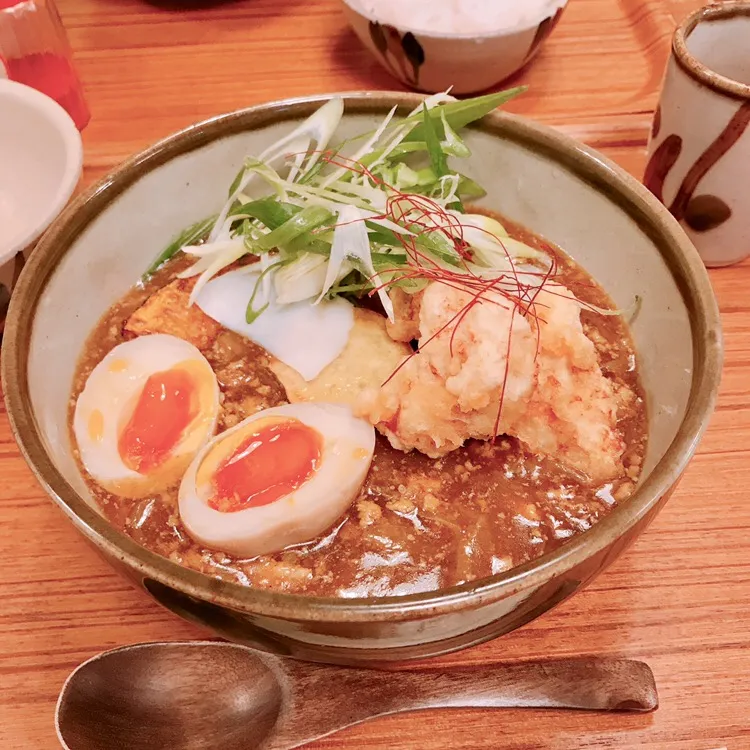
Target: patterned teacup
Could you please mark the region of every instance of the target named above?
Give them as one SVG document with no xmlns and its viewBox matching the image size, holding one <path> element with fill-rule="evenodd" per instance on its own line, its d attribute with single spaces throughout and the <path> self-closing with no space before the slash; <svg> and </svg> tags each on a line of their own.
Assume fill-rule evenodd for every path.
<svg viewBox="0 0 750 750">
<path fill-rule="evenodd" d="M 750 256 L 750 44 L 750 2 L 726 2 L 713 4 L 689 16 L 676 30 L 660 103 L 656 111 L 648 150 L 649 158 L 643 181 L 681 223 L 708 266 L 730 265 Z"/>
</svg>

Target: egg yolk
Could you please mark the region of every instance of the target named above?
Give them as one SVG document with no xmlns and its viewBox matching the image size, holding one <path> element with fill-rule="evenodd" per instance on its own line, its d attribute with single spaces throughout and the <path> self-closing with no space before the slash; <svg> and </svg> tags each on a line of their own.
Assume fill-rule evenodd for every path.
<svg viewBox="0 0 750 750">
<path fill-rule="evenodd" d="M 152 374 L 147 380 L 129 420 L 120 434 L 118 446 L 120 456 L 127 468 L 146 475 L 163 464 L 180 441 L 185 430 L 199 413 L 199 402 L 195 380 L 187 370 L 180 367 Z"/>
<path fill-rule="evenodd" d="M 316 430 L 296 420 L 287 420 L 268 424 L 258 428 L 242 441 L 233 454 L 219 466 L 213 477 L 214 496 L 209 500 L 209 507 L 222 512 L 236 512 L 247 508 L 268 505 L 299 488 L 318 468 L 322 450 L 322 437 Z"/>
</svg>

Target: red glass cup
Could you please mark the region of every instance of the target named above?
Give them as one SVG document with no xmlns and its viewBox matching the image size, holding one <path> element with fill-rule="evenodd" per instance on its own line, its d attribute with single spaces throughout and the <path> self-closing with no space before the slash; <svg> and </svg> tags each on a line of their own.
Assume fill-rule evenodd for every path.
<svg viewBox="0 0 750 750">
<path fill-rule="evenodd" d="M 80 81 L 74 67 L 69 42 L 53 0 L 0 0 L 0 77 L 6 75 L 10 79 L 34 88 L 51 97 L 64 107 L 80 131 L 88 124 L 90 116 Z"/>
</svg>

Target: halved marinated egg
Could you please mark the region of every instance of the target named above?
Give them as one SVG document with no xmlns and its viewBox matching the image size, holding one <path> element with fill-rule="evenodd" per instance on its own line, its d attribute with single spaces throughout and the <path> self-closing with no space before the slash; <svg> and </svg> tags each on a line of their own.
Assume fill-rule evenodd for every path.
<svg viewBox="0 0 750 750">
<path fill-rule="evenodd" d="M 213 439 L 195 458 L 186 472 L 179 490 L 179 510 L 182 521 L 191 536 L 204 545 L 244 557 L 250 557 L 275 552 L 291 545 L 309 541 L 328 529 L 347 509 L 358 493 L 370 467 L 375 445 L 375 429 L 367 422 L 355 417 L 347 406 L 324 403 L 301 403 L 281 406 L 261 411 Z"/>
<path fill-rule="evenodd" d="M 92 477 L 107 490 L 125 497 L 143 497 L 176 484 L 195 455 L 214 433 L 219 409 L 219 386 L 210 365 L 197 348 L 183 340 L 166 334 L 155 334 L 137 338 L 119 345 L 110 351 L 92 371 L 77 401 L 73 423 L 74 432 L 83 465 Z"/>
</svg>

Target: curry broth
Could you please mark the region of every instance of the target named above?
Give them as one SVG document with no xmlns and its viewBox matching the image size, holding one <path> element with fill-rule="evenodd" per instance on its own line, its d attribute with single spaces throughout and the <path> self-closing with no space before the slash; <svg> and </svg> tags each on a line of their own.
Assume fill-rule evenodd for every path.
<svg viewBox="0 0 750 750">
<path fill-rule="evenodd" d="M 245 560 L 202 547 L 190 538 L 179 520 L 176 487 L 156 496 L 132 501 L 106 492 L 80 467 L 92 492 L 108 520 L 140 544 L 177 563 L 223 579 L 263 589 L 336 597 L 401 595 L 443 588 L 504 571 L 555 549 L 594 524 L 630 494 L 639 475 L 646 444 L 646 410 L 629 331 L 621 317 L 582 312 L 583 329 L 596 346 L 604 375 L 636 393 L 618 421 L 627 445 L 623 476 L 602 486 L 589 486 L 553 460 L 533 455 L 512 438 L 498 438 L 494 444 L 475 441 L 439 460 L 396 450 L 379 434 L 371 470 L 359 495 L 346 514 L 322 537 L 272 555 Z M 284 390 L 270 370 L 264 349 L 222 327 L 214 341 L 201 349 L 217 375 L 223 396 L 218 428 L 221 432 L 257 411 L 287 402 Z M 77 399 L 92 369 L 113 347 L 134 336 L 123 330 L 128 317 L 185 266 L 185 260 L 171 261 L 145 287 L 136 287 L 110 309 L 92 332 L 79 363 L 70 404 L 70 423 Z M 558 264 L 557 278 L 583 301 L 601 307 L 611 307 L 611 301 L 591 277 L 563 253 L 526 230 L 503 220 L 513 237 L 555 254 Z"/>
</svg>

